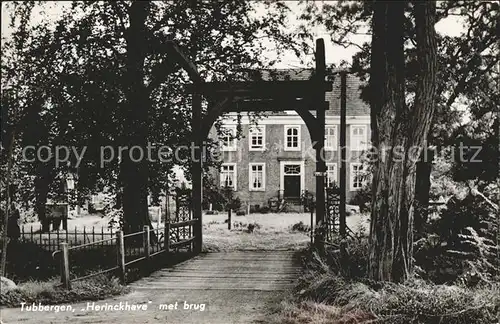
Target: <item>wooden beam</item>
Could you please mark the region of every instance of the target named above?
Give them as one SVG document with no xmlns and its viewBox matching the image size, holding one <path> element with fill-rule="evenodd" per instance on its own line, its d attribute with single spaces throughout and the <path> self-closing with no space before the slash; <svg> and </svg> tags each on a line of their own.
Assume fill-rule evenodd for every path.
<svg viewBox="0 0 500 324">
<path fill-rule="evenodd" d="M 193 82 L 198 83 L 202 82 L 200 75 L 195 65 L 180 49 L 176 43 L 172 40 L 168 40 L 166 43 L 169 50 L 177 59 L 177 61 L 188 74 Z"/>
<path fill-rule="evenodd" d="M 346 192 L 347 188 L 346 173 L 346 158 L 346 109 L 347 87 L 347 74 L 342 72 L 341 77 L 341 92 L 340 127 L 340 148 L 341 152 L 340 179 L 340 206 L 339 210 L 340 214 L 339 225 L 339 231 L 341 238 L 346 238 Z"/>
<path fill-rule="evenodd" d="M 332 91 L 333 85 L 331 81 L 316 82 L 312 82 L 309 80 L 295 80 L 291 81 L 255 81 L 251 82 L 247 81 L 231 82 L 213 82 L 205 83 L 196 88 L 194 85 L 186 85 L 186 89 L 190 92 L 194 92 L 197 88 L 203 95 L 220 96 L 231 94 L 241 96 L 257 98 L 265 98 L 270 96 L 283 95 L 287 95 L 292 98 L 307 97 L 319 91 Z"/>
<path fill-rule="evenodd" d="M 325 101 L 325 94 L 326 90 L 317 85 L 323 83 L 326 75 L 325 47 L 323 39 L 316 39 L 315 68 L 314 80 L 309 82 L 317 88 L 314 93 L 316 102 L 320 103 Z M 319 174 L 326 172 L 326 167 L 323 150 L 324 148 L 325 121 L 325 110 L 318 107 L 316 107 L 317 132 L 322 135 L 317 138 L 315 150 L 316 152 L 316 171 Z M 318 228 L 324 229 L 325 221 L 325 178 L 322 174 L 321 175 L 316 176 L 316 224 Z M 320 230 L 317 234 L 315 241 L 317 243 L 324 241 L 326 233 L 322 230 Z"/>
<path fill-rule="evenodd" d="M 206 136 L 202 132 L 202 98 L 200 93 L 194 92 L 192 100 L 192 134 L 193 136 L 192 141 L 196 148 L 194 151 L 194 158 L 192 162 L 192 191 L 193 213 L 193 218 L 199 222 L 194 225 L 194 234 L 196 239 L 194 245 L 194 250 L 195 254 L 201 253 L 203 244 L 202 235 L 202 213 L 203 181 L 202 170 L 203 172 L 202 149 L 203 143 Z"/>
<path fill-rule="evenodd" d="M 226 109 L 232 102 L 232 98 L 228 97 L 214 105 L 211 105 L 207 108 L 209 109 L 207 115 L 203 119 L 201 125 L 201 137 L 206 138 L 213 124 L 217 119 Z"/>
<path fill-rule="evenodd" d="M 279 100 L 275 100 L 269 99 L 267 100 L 238 100 L 229 105 L 225 110 L 227 112 L 259 112 L 263 111 L 278 112 L 288 110 L 302 110 L 306 111 L 320 109 L 321 107 L 315 107 L 312 100 L 299 100 L 293 99 Z M 327 110 L 329 109 L 329 102 L 323 101 L 322 109 Z"/>
<path fill-rule="evenodd" d="M 311 142 L 314 143 L 314 147 L 315 147 L 321 135 L 318 131 L 319 130 L 317 117 L 316 119 L 309 110 L 301 109 L 296 109 L 296 111 L 303 120 L 307 127 L 311 138 Z M 311 222 L 311 226 L 313 225 Z"/>
</svg>

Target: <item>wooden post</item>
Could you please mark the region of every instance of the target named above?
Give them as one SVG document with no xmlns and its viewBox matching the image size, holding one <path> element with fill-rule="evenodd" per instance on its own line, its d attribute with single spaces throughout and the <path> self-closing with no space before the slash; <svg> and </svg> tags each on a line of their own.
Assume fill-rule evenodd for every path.
<svg viewBox="0 0 500 324">
<path fill-rule="evenodd" d="M 194 251 L 195 255 L 201 253 L 202 249 L 202 196 L 203 198 L 202 188 L 203 184 L 202 179 L 202 148 L 203 142 L 201 138 L 201 123 L 202 101 L 198 86 L 193 94 L 192 103 L 192 131 L 193 129 L 192 139 L 194 146 L 194 157 L 192 171 L 192 190 L 193 212 L 193 218 L 197 220 L 195 224 L 194 231 L 195 238 Z M 196 86 L 201 85 L 197 81 Z"/>
<path fill-rule="evenodd" d="M 308 206 L 310 210 L 310 221 L 311 231 L 310 236 L 311 244 L 315 243 L 314 242 L 314 211 L 313 204 L 312 202 L 308 202 Z"/>
<path fill-rule="evenodd" d="M 316 107 L 316 116 L 318 123 L 318 131 L 319 135 L 317 139 L 315 150 L 316 150 L 316 172 L 319 172 L 316 176 L 316 221 L 317 227 L 321 230 L 317 232 L 316 241 L 324 241 L 324 231 L 325 201 L 325 178 L 323 173 L 326 172 L 326 165 L 324 159 L 324 151 L 325 117 L 325 108 L 324 104 L 325 98 L 325 91 L 323 85 L 325 80 L 326 72 L 325 51 L 324 40 L 320 38 L 316 40 L 316 52 L 315 59 L 316 63 L 315 76 L 315 81 L 318 85 L 321 85 L 321 90 L 315 94 L 314 99 Z"/>
<path fill-rule="evenodd" d="M 148 225 L 144 225 L 143 229 L 144 233 L 144 237 L 143 242 L 146 260 L 149 260 L 150 256 L 150 229 Z"/>
<path fill-rule="evenodd" d="M 346 192 L 347 188 L 346 173 L 346 134 L 346 108 L 347 86 L 347 72 L 341 72 L 341 96 L 340 119 L 340 144 L 341 150 L 340 179 L 340 187 L 339 226 L 339 232 L 341 239 L 340 249 L 341 255 L 341 259 L 346 257 L 347 253 L 346 229 Z"/>
<path fill-rule="evenodd" d="M 61 243 L 62 252 L 61 269 L 61 281 L 63 285 L 63 287 L 67 289 L 71 289 L 71 286 L 69 272 L 69 256 L 68 243 L 66 242 L 62 242 L 64 243 Z"/>
<path fill-rule="evenodd" d="M 228 211 L 228 230 L 231 230 L 231 221 L 232 223 L 231 216 L 231 207 Z"/>
<path fill-rule="evenodd" d="M 164 248 L 167 253 L 171 252 L 170 251 L 170 230 L 171 226 L 170 225 L 170 221 L 166 221 L 165 225 L 164 242 Z"/>
<path fill-rule="evenodd" d="M 118 230 L 116 239 L 117 251 L 117 263 L 120 281 L 123 284 L 127 283 L 126 282 L 126 274 L 125 257 L 124 236 L 123 231 L 119 231 Z"/>
</svg>

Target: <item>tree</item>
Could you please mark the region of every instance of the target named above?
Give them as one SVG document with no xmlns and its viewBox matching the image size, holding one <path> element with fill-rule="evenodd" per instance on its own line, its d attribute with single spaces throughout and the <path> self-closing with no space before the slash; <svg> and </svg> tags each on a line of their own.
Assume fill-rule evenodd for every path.
<svg viewBox="0 0 500 324">
<path fill-rule="evenodd" d="M 69 143 L 80 149 L 86 148 L 85 156 L 77 169 L 73 160 L 69 169 L 78 173 L 77 187 L 79 192 L 90 193 L 110 186 L 119 196 L 123 195 L 124 218 L 127 230 L 142 230 L 142 226 L 149 223 L 146 197 L 149 192 L 156 198 L 166 185 L 167 175 L 178 161 L 152 162 L 142 159 L 135 163 L 129 154 L 131 146 L 137 146 L 145 152 L 148 143 L 158 146 L 166 145 L 172 148 L 183 145 L 189 146 L 191 99 L 184 86 L 189 81 L 168 51 L 165 41 L 173 39 L 197 66 L 203 78 L 227 80 L 236 76 L 239 70 L 262 66 L 260 57 L 265 39 L 284 41 L 285 46 L 292 45 L 291 36 L 282 30 L 288 8 L 279 2 L 262 4 L 268 9 L 261 17 L 254 15 L 254 4 L 246 1 L 223 1 L 213 2 L 191 1 L 161 2 L 120 1 L 116 2 L 72 2 L 55 22 L 55 29 L 46 32 L 49 45 L 40 46 L 44 54 L 55 61 L 51 77 L 39 84 L 47 85 L 45 103 L 52 105 L 54 114 L 49 130 L 51 138 L 61 140 L 63 134 Z M 102 167 L 100 154 L 103 147 L 110 147 L 118 155 L 118 147 L 129 147 L 118 162 L 117 156 Z M 39 205 L 43 204 L 45 195 L 39 194 Z M 189 170 L 189 162 L 182 166 Z M 11 64 L 15 65 L 17 59 L 13 58 Z M 33 167 L 31 174 L 37 173 Z"/>
<path fill-rule="evenodd" d="M 498 25 L 495 18 L 498 13 L 498 2 L 439 1 L 437 5 L 436 23 L 451 17 L 456 17 L 463 23 L 464 31 L 460 34 L 449 35 L 437 34 L 437 57 L 439 76 L 436 80 L 436 107 L 425 147 L 435 145 L 438 153 L 454 144 L 456 136 L 455 130 L 464 124 L 462 118 L 465 112 L 456 109 L 457 102 L 464 104 L 467 112 L 473 112 L 472 118 L 476 120 L 475 111 L 480 115 L 496 110 L 490 105 L 497 99 L 498 87 L 492 86 L 498 78 L 498 71 L 494 68 L 499 62 L 500 58 L 496 44 L 498 39 L 497 32 Z M 341 46 L 358 48 L 358 52 L 353 57 L 352 66 L 344 62 L 343 66 L 365 78 L 369 75 L 372 45 L 369 41 L 358 41 L 361 36 L 373 35 L 373 11 L 377 2 L 367 1 L 349 1 L 325 2 L 320 5 L 315 2 L 305 1 L 306 5 L 301 18 L 304 22 L 301 35 L 305 37 L 309 36 L 307 31 L 312 26 L 324 26 L 330 34 L 332 42 Z M 411 4 L 404 7 L 403 38 L 404 42 L 405 100 L 409 110 L 415 110 L 416 86 L 419 79 L 419 68 L 414 8 Z M 423 181 L 416 186 L 415 209 L 421 204 L 421 215 L 426 215 L 430 181 Z M 425 172 L 418 174 L 418 180 L 429 179 L 431 167 L 420 168 Z M 362 97 L 369 103 L 371 93 L 368 87 L 364 87 Z M 422 231 L 422 227 L 418 226 L 414 232 Z M 420 219 L 418 212 L 414 217 Z M 424 223 L 420 220 L 416 225 Z M 429 166 L 429 159 L 425 166 Z"/>
<path fill-rule="evenodd" d="M 416 94 L 414 108 L 409 110 L 405 102 L 404 73 L 405 68 L 404 45 L 404 2 L 396 4 L 374 3 L 370 83 L 372 119 L 372 139 L 374 147 L 380 152 L 389 148 L 389 155 L 387 159 L 379 158 L 375 164 L 370 234 L 370 249 L 369 276 L 373 279 L 399 282 L 405 279 L 411 274 L 413 266 L 413 226 L 414 196 L 416 165 L 415 157 L 411 155 L 411 148 L 422 148 L 427 138 L 434 112 L 435 92 L 435 82 L 437 72 L 435 22 L 435 2 L 413 2 L 415 18 L 417 57 L 420 72 L 416 86 Z M 400 161 L 396 161 L 395 150 L 404 148 L 404 158 Z"/>
<path fill-rule="evenodd" d="M 37 57 L 36 52 L 37 45 L 46 41 L 44 35 L 47 30 L 46 24 L 41 24 L 35 28 L 29 28 L 28 23 L 34 4 L 28 3 L 22 6 L 16 7 L 15 14 L 11 22 L 11 26 L 18 25 L 18 30 L 13 36 L 11 41 L 2 44 L 2 77 L 1 81 L 2 125 L 2 153 L 1 157 L 2 167 L 2 172 L 5 176 L 5 181 L 2 181 L 2 197 L 5 197 L 5 212 L 3 213 L 2 252 L 0 275 L 5 275 L 6 268 L 8 241 L 8 235 L 7 231 L 13 195 L 19 196 L 18 184 L 19 180 L 14 177 L 22 174 L 19 167 L 20 157 L 20 150 L 19 140 L 29 127 L 28 122 L 37 116 L 43 110 L 46 93 L 39 85 L 49 73 L 42 68 L 47 65 L 46 57 Z"/>
</svg>

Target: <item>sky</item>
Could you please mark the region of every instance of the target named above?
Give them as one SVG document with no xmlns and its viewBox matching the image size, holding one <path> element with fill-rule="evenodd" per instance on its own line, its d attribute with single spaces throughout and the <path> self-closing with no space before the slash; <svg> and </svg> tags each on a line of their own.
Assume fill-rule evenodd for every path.
<svg viewBox="0 0 500 324">
<path fill-rule="evenodd" d="M 331 43 L 329 35 L 325 29 L 321 27 L 315 27 L 309 31 L 314 35 L 314 39 L 320 38 L 324 38 L 325 42 L 325 53 L 327 65 L 334 64 L 339 65 L 341 61 L 352 62 L 352 56 L 358 51 L 357 47 L 353 46 L 346 48 Z M 463 32 L 464 28 L 458 17 L 451 16 L 442 20 L 435 26 L 437 32 L 443 34 L 451 36 L 458 36 Z M 61 14 L 64 7 L 69 5 L 71 2 L 57 1 L 50 1 L 49 7 L 46 9 L 45 16 L 43 16 L 35 10 L 32 19 L 33 24 L 39 23 L 42 19 L 56 20 Z M 275 66 L 277 68 L 292 68 L 305 67 L 292 51 L 283 55 Z M 285 1 L 288 6 L 291 10 L 289 17 L 289 22 L 290 28 L 295 28 L 299 23 L 296 18 L 300 15 L 303 8 L 298 1 Z M 8 14 L 9 16 L 9 11 L 5 2 L 1 2 L 1 33 L 2 37 L 8 37 L 10 33 Z M 274 49 L 271 45 L 264 54 L 265 58 L 272 60 L 278 58 Z M 358 38 L 352 41 L 360 45 L 365 41 L 369 40 L 371 36 L 358 36 Z M 256 2 L 256 14 L 260 15 L 264 14 L 264 6 Z M 176 177 L 182 180 L 184 177 L 181 169 L 175 168 Z M 313 64 L 313 59 L 312 55 L 307 58 L 306 64 Z"/>
<path fill-rule="evenodd" d="M 315 39 L 320 38 L 324 38 L 325 42 L 325 47 L 326 63 L 339 65 L 342 60 L 349 62 L 358 49 L 354 46 L 346 48 L 330 43 L 329 35 L 325 29 L 321 27 L 310 29 Z M 464 29 L 458 17 L 451 16 L 440 21 L 436 26 L 437 32 L 451 36 L 458 36 Z M 276 64 L 276 68 L 295 68 L 304 66 L 293 52 L 289 52 L 280 57 L 280 62 Z M 289 17 L 289 24 L 291 29 L 297 27 L 299 23 L 296 18 L 300 15 L 304 7 L 297 1 L 285 1 L 288 6 L 291 10 Z M 55 20 L 61 13 L 63 8 L 71 3 L 67 1 L 49 1 L 49 5 L 46 14 L 49 20 Z M 2 9 L 1 10 L 2 15 L 1 24 L 2 36 L 8 37 L 10 32 L 8 15 L 7 2 L 1 2 Z M 268 59 L 273 59 L 277 58 L 274 48 L 270 46 L 264 55 Z M 45 18 L 36 11 L 32 18 L 32 23 L 37 23 Z M 371 36 L 358 36 L 353 41 L 361 45 L 363 41 L 369 40 Z M 256 14 L 260 15 L 264 14 L 264 6 L 256 1 Z M 312 64 L 313 56 L 308 57 L 309 64 Z"/>
</svg>

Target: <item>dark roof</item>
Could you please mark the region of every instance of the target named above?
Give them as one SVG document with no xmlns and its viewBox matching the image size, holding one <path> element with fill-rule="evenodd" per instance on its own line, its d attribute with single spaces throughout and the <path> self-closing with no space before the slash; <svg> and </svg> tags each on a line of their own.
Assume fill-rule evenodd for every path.
<svg viewBox="0 0 500 324">
<path fill-rule="evenodd" d="M 251 70 L 245 71 L 246 76 L 243 79 L 250 80 L 279 81 L 302 80 L 309 80 L 313 73 L 314 69 L 305 69 L 271 69 Z M 370 115 L 370 109 L 368 104 L 361 99 L 361 87 L 367 84 L 361 78 L 351 73 L 347 73 L 347 116 L 363 116 Z M 327 79 L 333 81 L 333 90 L 326 93 L 325 99 L 330 103 L 329 110 L 325 113 L 328 115 L 340 115 L 340 76 L 338 73 L 343 70 L 337 69 L 332 69 L 327 74 Z"/>
</svg>

